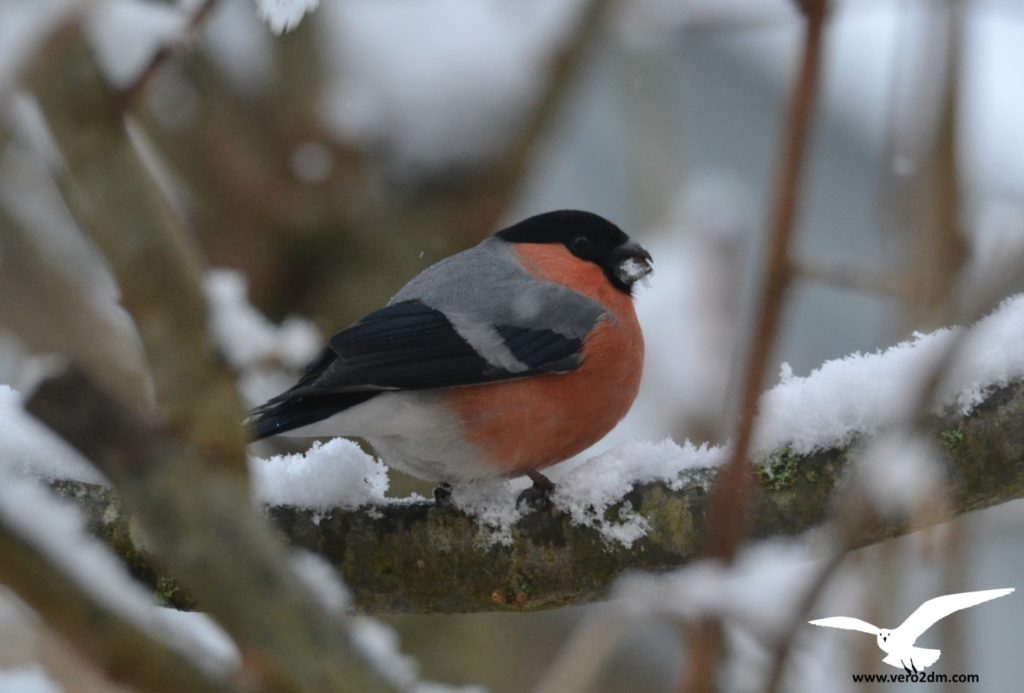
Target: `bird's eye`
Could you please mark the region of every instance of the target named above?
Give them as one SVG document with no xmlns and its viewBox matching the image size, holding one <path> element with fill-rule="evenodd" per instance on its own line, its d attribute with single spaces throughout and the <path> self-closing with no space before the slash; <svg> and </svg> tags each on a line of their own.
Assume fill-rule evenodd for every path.
<svg viewBox="0 0 1024 693">
<path fill-rule="evenodd" d="M 574 254 L 579 255 L 584 255 L 590 252 L 592 248 L 592 242 L 588 237 L 580 235 L 573 238 L 571 242 L 571 249 Z"/>
</svg>

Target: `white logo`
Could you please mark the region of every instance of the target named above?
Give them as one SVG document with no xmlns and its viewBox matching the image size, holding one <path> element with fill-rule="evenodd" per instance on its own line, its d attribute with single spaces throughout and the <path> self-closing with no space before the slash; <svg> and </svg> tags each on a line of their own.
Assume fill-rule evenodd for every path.
<svg viewBox="0 0 1024 693">
<path fill-rule="evenodd" d="M 926 601 L 919 607 L 901 624 L 893 630 L 882 629 L 857 618 L 838 616 L 809 621 L 811 625 L 859 631 L 875 635 L 878 647 L 888 655 L 881 661 L 895 667 L 917 672 L 933 665 L 940 658 L 941 650 L 914 647 L 916 640 L 935 623 L 953 613 L 1013 593 L 1015 588 L 1005 588 L 944 595 Z"/>
</svg>

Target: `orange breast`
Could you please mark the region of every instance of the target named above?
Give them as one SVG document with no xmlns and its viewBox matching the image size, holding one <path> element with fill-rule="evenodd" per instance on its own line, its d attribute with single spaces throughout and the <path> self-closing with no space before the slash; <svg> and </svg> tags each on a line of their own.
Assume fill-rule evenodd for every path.
<svg viewBox="0 0 1024 693">
<path fill-rule="evenodd" d="M 590 334 L 583 347 L 581 368 L 567 374 L 545 374 L 514 381 L 461 388 L 445 393 L 445 402 L 460 418 L 466 435 L 496 467 L 512 473 L 546 467 L 568 458 L 595 443 L 626 415 L 637 394 L 643 366 L 643 340 L 631 298 L 612 287 L 600 268 L 573 256 L 564 246 L 551 244 L 522 244 L 516 247 L 520 261 L 538 279 L 560 284 L 594 299 L 607 307 L 609 314 Z"/>
</svg>

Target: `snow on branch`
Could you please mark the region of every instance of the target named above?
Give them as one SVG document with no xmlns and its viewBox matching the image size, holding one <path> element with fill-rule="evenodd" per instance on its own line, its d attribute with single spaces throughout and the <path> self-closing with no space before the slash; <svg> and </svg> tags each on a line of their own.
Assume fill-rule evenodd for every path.
<svg viewBox="0 0 1024 693">
<path fill-rule="evenodd" d="M 231 691 L 230 679 L 238 662 L 219 661 L 187 630 L 174 620 L 163 618 L 170 612 L 154 609 L 144 590 L 124 573 L 121 563 L 105 548 L 83 535 L 77 513 L 31 482 L 4 476 L 0 497 L 0 549 L 5 559 L 0 565 L 0 579 L 58 629 L 79 650 L 101 664 L 115 681 L 140 690 L 165 691 Z"/>
<path fill-rule="evenodd" d="M 119 490 L 133 514 L 133 527 L 111 545 L 123 556 L 125 546 L 137 546 L 137 532 L 145 533 L 145 546 L 209 606 L 210 612 L 244 651 L 251 649 L 278 663 L 270 683 L 283 687 L 340 690 L 386 690 L 390 688 L 364 670 L 361 656 L 354 651 L 341 614 L 326 612 L 322 591 L 312 590 L 288 562 L 289 556 L 257 516 L 237 478 L 223 470 L 213 472 L 200 462 L 198 452 L 171 432 L 103 392 L 73 366 L 64 373 L 41 384 L 25 408 L 101 469 Z M 128 562 L 137 571 L 138 562 Z"/>
<path fill-rule="evenodd" d="M 638 484 L 600 514 L 610 525 L 641 523 L 645 531 L 630 544 L 608 539 L 599 527 L 579 522 L 558 503 L 526 512 L 510 527 L 507 544 L 488 542 L 478 520 L 459 508 L 422 499 L 334 509 L 273 505 L 267 514 L 293 543 L 320 554 L 340 572 L 360 609 L 370 612 L 464 612 L 490 610 L 532 610 L 585 602 L 604 597 L 613 580 L 629 570 L 662 571 L 685 564 L 699 554 L 705 534 L 709 495 L 716 482 L 716 469 L 700 467 L 681 472 L 677 478 Z M 949 505 L 913 520 L 881 516 L 867 526 L 859 540 L 866 544 L 965 512 L 1024 496 L 1024 385 L 1019 381 L 990 391 L 968 416 L 958 411 L 934 419 L 935 439 L 947 455 Z M 754 538 L 796 535 L 819 524 L 829 516 L 834 494 L 845 477 L 857 439 L 838 447 L 797 454 L 788 446 L 766 455 L 756 469 L 757 482 L 751 507 Z M 196 603 L 150 565 L 146 552 L 133 542 L 129 520 L 114 495 L 105 487 L 79 482 L 55 482 L 56 492 L 77 502 L 86 513 L 91 531 L 114 546 L 167 603 L 180 608 L 193 608 Z"/>
<path fill-rule="evenodd" d="M 916 394 L 955 341 L 963 336 L 961 358 L 948 369 L 929 412 L 933 417 L 952 412 L 966 417 L 993 391 L 1024 377 L 1024 353 L 1017 345 L 1024 343 L 1024 295 L 1006 300 L 996 311 L 967 330 L 954 328 L 914 337 L 881 353 L 857 354 L 827 362 L 807 377 L 795 377 L 785 363 L 781 369 L 781 382 L 761 396 L 752 451 L 754 460 L 771 460 L 781 454 L 804 457 L 822 451 L 844 449 L 866 438 L 884 438 L 915 403 Z M 608 511 L 636 486 L 660 482 L 677 491 L 689 470 L 717 467 L 727 455 L 728 448 L 680 446 L 668 440 L 659 443 L 633 442 L 610 451 L 558 477 L 554 505 L 576 523 L 597 529 L 604 540 L 629 546 L 646 532 L 647 521 L 626 507 L 611 515 Z M 406 502 L 387 498 L 388 485 L 386 467 L 349 441 L 335 440 L 303 453 L 249 460 L 257 497 L 263 504 L 292 506 L 321 511 Z M 482 523 L 489 542 L 511 544 L 511 529 L 523 515 L 506 481 L 455 489 L 453 504 Z M 884 456 L 901 458 L 901 464 L 888 465 L 884 459 L 874 466 L 888 467 L 915 478 L 909 455 L 899 455 L 883 444 L 877 452 Z M 886 494 L 895 501 L 908 490 L 894 488 Z M 917 486 L 925 490 L 924 477 Z"/>
<path fill-rule="evenodd" d="M 295 28 L 306 14 L 312 12 L 319 6 L 320 0 L 255 0 L 260 15 L 269 25 L 275 34 L 285 33 Z"/>
</svg>

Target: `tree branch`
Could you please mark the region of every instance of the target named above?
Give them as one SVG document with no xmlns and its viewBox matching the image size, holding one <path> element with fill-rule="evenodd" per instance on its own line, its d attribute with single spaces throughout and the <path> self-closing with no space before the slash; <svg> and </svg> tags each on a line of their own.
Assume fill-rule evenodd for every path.
<svg viewBox="0 0 1024 693">
<path fill-rule="evenodd" d="M 365 671 L 364 664 L 340 616 L 325 607 L 287 565 L 287 555 L 256 512 L 238 479 L 224 470 L 208 469 L 198 461 L 198 450 L 100 390 L 80 372 L 73 369 L 40 384 L 25 408 L 98 466 L 116 485 L 133 514 L 132 525 L 120 525 L 116 551 L 140 546 L 138 531 L 159 563 L 182 580 L 239 645 L 245 656 L 257 661 L 262 685 L 271 690 L 375 691 L 391 689 Z"/>
<path fill-rule="evenodd" d="M 236 682 L 221 681 L 203 672 L 189 659 L 152 638 L 149 634 L 82 590 L 74 580 L 55 567 L 44 553 L 20 536 L 0 517 L 0 581 L 9 586 L 77 649 L 94 661 L 116 682 L 141 690 L 171 693 L 182 691 L 210 692 L 237 690 Z"/>
<path fill-rule="evenodd" d="M 683 565 L 696 556 L 704 540 L 709 496 L 716 484 L 716 470 L 690 471 L 679 491 L 658 483 L 637 487 L 623 499 L 651 525 L 647 535 L 631 547 L 607 544 L 596 530 L 575 525 L 557 509 L 531 512 L 514 527 L 512 546 L 482 547 L 478 522 L 455 509 L 424 502 L 355 510 L 312 511 L 289 507 L 270 507 L 269 516 L 292 542 L 322 555 L 336 567 L 355 595 L 359 608 L 369 612 L 470 612 L 494 610 L 536 610 L 602 599 L 612 581 L 628 570 L 663 571 Z M 1024 496 L 1024 383 L 1018 382 L 994 393 L 968 417 L 953 416 L 934 420 L 932 429 L 948 454 L 950 506 L 913 523 L 888 521 L 869 523 L 854 543 L 862 545 Z M 831 501 L 852 457 L 850 447 L 801 456 L 779 450 L 756 467 L 752 500 L 752 538 L 796 535 L 821 523 L 831 514 Z M 89 517 L 90 530 L 113 547 L 167 604 L 191 609 L 197 604 L 150 564 L 146 552 L 135 542 L 128 519 L 110 490 L 91 485 L 64 481 L 54 484 L 60 494 L 76 501 Z"/>
<path fill-rule="evenodd" d="M 55 36 L 44 58 L 31 73 L 29 83 L 56 141 L 67 170 L 62 182 L 67 203 L 75 219 L 104 254 L 119 284 L 124 306 L 136 322 L 152 368 L 161 412 L 200 451 L 205 464 L 226 468 L 243 477 L 245 471 L 243 431 L 239 425 L 243 412 L 232 377 L 218 364 L 206 334 L 206 308 L 200 280 L 202 262 L 196 248 L 150 176 L 127 135 L 116 92 L 104 80 L 77 25 L 69 25 Z M 144 409 L 148 403 L 140 394 L 131 402 Z"/>
</svg>

